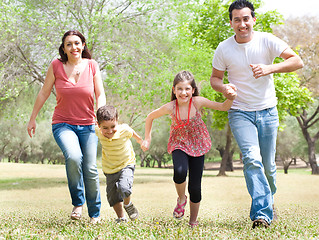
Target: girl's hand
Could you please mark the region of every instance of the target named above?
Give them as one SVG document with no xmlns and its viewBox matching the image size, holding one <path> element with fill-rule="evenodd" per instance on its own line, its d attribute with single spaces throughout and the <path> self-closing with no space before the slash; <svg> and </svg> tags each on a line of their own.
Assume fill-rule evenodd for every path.
<svg viewBox="0 0 319 240">
<path fill-rule="evenodd" d="M 151 141 L 144 140 L 141 145 L 141 149 L 145 152 L 145 151 L 149 150 L 150 142 Z"/>
</svg>

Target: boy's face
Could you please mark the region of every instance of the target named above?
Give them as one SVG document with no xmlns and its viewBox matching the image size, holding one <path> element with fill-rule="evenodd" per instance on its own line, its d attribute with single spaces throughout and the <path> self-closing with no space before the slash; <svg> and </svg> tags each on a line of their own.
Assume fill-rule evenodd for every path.
<svg viewBox="0 0 319 240">
<path fill-rule="evenodd" d="M 104 137 L 109 138 L 109 139 L 113 137 L 117 130 L 118 122 L 117 120 L 109 120 L 107 121 L 103 120 L 99 125 L 98 123 L 101 132 Z"/>
</svg>

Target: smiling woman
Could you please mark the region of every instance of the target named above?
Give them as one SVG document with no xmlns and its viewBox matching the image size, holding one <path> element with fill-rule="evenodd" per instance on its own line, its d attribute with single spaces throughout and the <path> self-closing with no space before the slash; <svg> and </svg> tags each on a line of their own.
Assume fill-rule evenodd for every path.
<svg viewBox="0 0 319 240">
<path fill-rule="evenodd" d="M 97 137 L 94 130 L 95 126 L 94 95 L 95 96 L 97 108 L 104 105 L 106 101 L 99 68 L 97 63 L 92 59 L 86 45 L 85 37 L 78 30 L 71 30 L 64 34 L 59 50 L 60 58 L 53 60 L 48 69 L 44 84 L 38 95 L 27 127 L 28 133 L 31 137 L 35 134 L 36 124 L 36 117 L 45 102 L 48 98 L 54 85 L 56 90 L 56 98 L 57 102 L 52 119 L 52 130 L 54 138 L 64 154 L 69 190 L 72 200 L 73 209 L 71 215 L 71 219 L 78 220 L 81 218 L 83 205 L 87 201 L 88 211 L 92 224 L 99 220 L 101 204 L 99 186 L 99 181 L 96 163 L 97 141 Z"/>
</svg>

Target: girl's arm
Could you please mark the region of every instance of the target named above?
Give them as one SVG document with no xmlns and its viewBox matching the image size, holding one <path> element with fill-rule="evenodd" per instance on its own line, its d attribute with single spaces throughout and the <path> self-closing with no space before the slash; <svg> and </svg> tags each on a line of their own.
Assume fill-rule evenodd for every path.
<svg viewBox="0 0 319 240">
<path fill-rule="evenodd" d="M 142 145 L 143 140 L 132 128 L 133 132 L 133 136 L 132 137 L 136 140 L 138 144 Z"/>
<path fill-rule="evenodd" d="M 171 112 L 172 107 L 172 102 L 170 102 L 155 110 L 148 114 L 148 115 L 145 120 L 145 138 L 141 146 L 142 150 L 144 151 L 148 150 L 151 142 L 151 132 L 153 120 L 167 114 L 170 114 Z"/>
<path fill-rule="evenodd" d="M 35 134 L 36 124 L 36 118 L 39 112 L 50 95 L 55 81 L 55 76 L 54 76 L 52 63 L 51 63 L 48 69 L 44 83 L 42 87 L 37 96 L 36 100 L 34 104 L 33 110 L 31 114 L 29 122 L 27 126 L 27 130 L 30 137 L 33 138 L 31 137 Z"/>
<path fill-rule="evenodd" d="M 212 101 L 206 98 L 199 96 L 195 98 L 197 108 L 200 109 L 203 107 L 204 107 L 216 110 L 222 111 L 226 111 L 230 109 L 233 103 L 233 100 L 226 99 L 223 103 L 217 102 Z"/>
<path fill-rule="evenodd" d="M 94 87 L 96 102 L 96 109 L 98 109 L 102 106 L 106 105 L 106 99 L 103 84 L 101 77 L 100 69 L 99 68 L 98 64 L 96 64 L 96 71 L 95 75 L 93 79 L 94 83 Z"/>
</svg>

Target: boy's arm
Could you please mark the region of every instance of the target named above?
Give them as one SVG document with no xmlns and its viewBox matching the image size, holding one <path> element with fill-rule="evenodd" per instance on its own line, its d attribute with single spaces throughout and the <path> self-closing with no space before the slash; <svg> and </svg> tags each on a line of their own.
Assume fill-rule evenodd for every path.
<svg viewBox="0 0 319 240">
<path fill-rule="evenodd" d="M 132 137 L 137 141 L 137 143 L 141 145 L 143 141 L 143 140 L 132 128 L 133 133 Z"/>
</svg>

